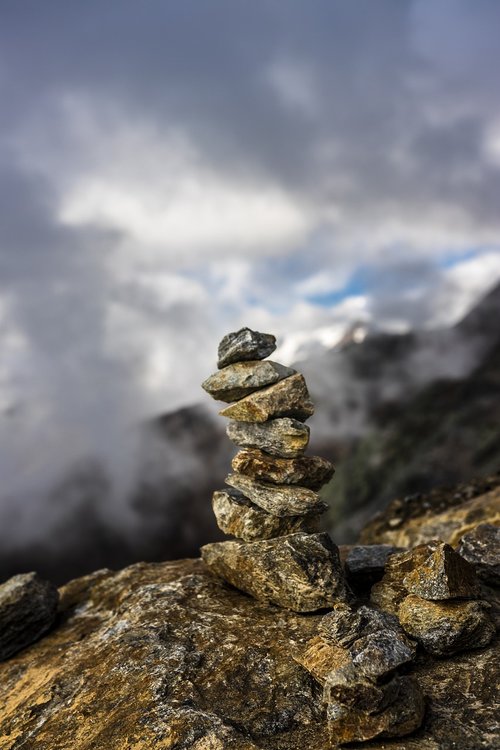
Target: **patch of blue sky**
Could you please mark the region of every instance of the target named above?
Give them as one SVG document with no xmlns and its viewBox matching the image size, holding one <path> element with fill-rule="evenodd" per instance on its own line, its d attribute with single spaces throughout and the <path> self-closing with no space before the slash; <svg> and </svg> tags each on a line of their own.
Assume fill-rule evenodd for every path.
<svg viewBox="0 0 500 750">
<path fill-rule="evenodd" d="M 347 283 L 341 288 L 315 294 L 311 294 L 306 296 L 307 301 L 312 304 L 323 307 L 333 307 L 340 303 L 345 299 L 350 297 L 363 295 L 367 290 L 367 285 L 362 271 L 360 270 L 351 275 Z"/>
<path fill-rule="evenodd" d="M 437 264 L 440 269 L 449 269 L 462 263 L 480 256 L 484 252 L 490 250 L 490 248 L 479 247 L 476 247 L 460 251 L 447 251 L 437 259 Z"/>
</svg>

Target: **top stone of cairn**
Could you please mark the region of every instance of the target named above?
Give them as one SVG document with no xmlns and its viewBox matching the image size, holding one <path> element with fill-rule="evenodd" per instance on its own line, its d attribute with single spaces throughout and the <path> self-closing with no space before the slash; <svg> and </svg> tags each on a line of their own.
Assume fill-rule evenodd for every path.
<svg viewBox="0 0 500 750">
<path fill-rule="evenodd" d="M 238 331 L 230 333 L 223 337 L 218 348 L 218 369 L 222 369 L 228 365 L 238 362 L 254 360 L 261 360 L 269 356 L 276 348 L 276 340 L 274 336 L 270 334 L 261 333 L 247 328 L 243 328 Z"/>
</svg>

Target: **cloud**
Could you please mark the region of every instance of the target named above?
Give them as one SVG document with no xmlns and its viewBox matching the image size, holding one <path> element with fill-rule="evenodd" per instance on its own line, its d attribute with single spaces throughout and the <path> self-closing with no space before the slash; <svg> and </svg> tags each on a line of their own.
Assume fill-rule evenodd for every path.
<svg viewBox="0 0 500 750">
<path fill-rule="evenodd" d="M 273 0 L 254 5 L 215 0 L 207 5 L 191 0 L 68 4 L 61 0 L 29 1 L 3 7 L 0 31 L 0 93 L 9 104 L 0 111 L 0 331 L 3 355 L 0 367 L 0 472 L 7 488 L 44 481 L 73 456 L 91 451 L 105 454 L 119 467 L 126 427 L 143 417 L 199 400 L 199 383 L 214 366 L 216 342 L 228 330 L 247 325 L 277 333 L 285 360 L 312 338 L 332 345 L 355 320 L 394 330 L 451 324 L 500 277 L 500 221 L 497 204 L 500 191 L 498 64 L 498 3 L 486 0 L 480 4 L 434 0 L 362 2 L 319 0 L 312 7 L 293 2 L 284 10 Z"/>
</svg>

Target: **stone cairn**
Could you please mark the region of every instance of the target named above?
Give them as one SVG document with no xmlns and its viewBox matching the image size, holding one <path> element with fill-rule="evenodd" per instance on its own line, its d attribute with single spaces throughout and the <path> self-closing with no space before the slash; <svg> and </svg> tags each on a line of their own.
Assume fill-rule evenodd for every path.
<svg viewBox="0 0 500 750">
<path fill-rule="evenodd" d="M 304 421 L 314 413 L 304 377 L 292 369 L 266 359 L 276 348 L 275 337 L 245 328 L 223 337 L 219 347 L 218 371 L 204 382 L 202 387 L 214 398 L 231 404 L 219 413 L 230 419 L 227 434 L 240 450 L 232 461 L 233 472 L 225 479 L 230 488 L 214 492 L 213 507 L 219 528 L 238 539 L 205 545 L 202 549 L 202 558 L 211 570 L 229 583 L 259 600 L 301 613 L 332 610 L 318 620 L 317 635 L 297 648 L 291 656 L 305 668 L 322 687 L 330 731 L 336 743 L 364 740 L 379 736 L 394 737 L 407 734 L 419 726 L 423 717 L 424 706 L 422 694 L 414 679 L 399 672 L 415 658 L 416 646 L 403 632 L 396 616 L 364 605 L 358 608 L 351 602 L 337 548 L 326 533 L 317 533 L 317 520 L 326 507 L 316 491 L 333 476 L 333 466 L 323 458 L 304 455 L 309 441 L 309 430 Z"/>
<path fill-rule="evenodd" d="M 309 429 L 304 422 L 315 412 L 304 377 L 293 369 L 269 360 L 264 361 L 276 348 L 276 337 L 244 328 L 223 337 L 218 350 L 218 371 L 203 382 L 203 387 L 213 398 L 231 404 L 219 413 L 230 419 L 226 434 L 240 449 L 232 461 L 233 472 L 225 479 L 230 488 L 214 492 L 213 507 L 219 528 L 240 540 L 209 544 L 202 548 L 202 556 L 206 564 L 221 577 L 239 589 L 259 599 L 299 612 L 309 612 L 332 607 L 334 603 L 346 599 L 346 586 L 337 548 L 326 533 L 317 533 L 318 518 L 327 508 L 316 491 L 333 477 L 334 466 L 322 457 L 303 455 L 309 443 Z"/>
</svg>

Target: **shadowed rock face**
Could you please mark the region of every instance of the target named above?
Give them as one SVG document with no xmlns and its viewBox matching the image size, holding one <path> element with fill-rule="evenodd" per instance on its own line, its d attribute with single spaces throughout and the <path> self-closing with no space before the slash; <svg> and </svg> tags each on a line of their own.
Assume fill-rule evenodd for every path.
<svg viewBox="0 0 500 750">
<path fill-rule="evenodd" d="M 56 616 L 58 600 L 58 592 L 53 584 L 40 578 L 35 572 L 26 574 L 16 575 L 0 586 L 0 660 L 5 659 L 38 639 L 52 626 Z"/>
<path fill-rule="evenodd" d="M 60 612 L 55 626 L 41 640 L 0 664 L 0 748 L 8 750 L 153 750 L 334 750 L 339 736 L 328 729 L 321 687 L 290 654 L 318 635 L 322 615 L 302 615 L 262 604 L 238 592 L 208 572 L 200 560 L 154 564 L 138 564 L 117 573 L 102 571 L 72 582 L 61 589 Z M 426 703 L 425 723 L 416 733 L 398 740 L 367 741 L 362 748 L 374 750 L 491 750 L 499 745 L 492 689 L 497 680 L 500 661 L 497 643 L 481 649 L 438 660 L 422 653 L 410 674 L 419 685 Z M 399 706 L 406 705 L 402 681 Z M 400 713 L 401 723 L 411 718 Z"/>
<path fill-rule="evenodd" d="M 457 550 L 461 556 L 474 566 L 477 574 L 482 580 L 493 585 L 500 586 L 500 527 L 486 523 L 479 525 L 474 529 L 463 536 Z"/>
</svg>

